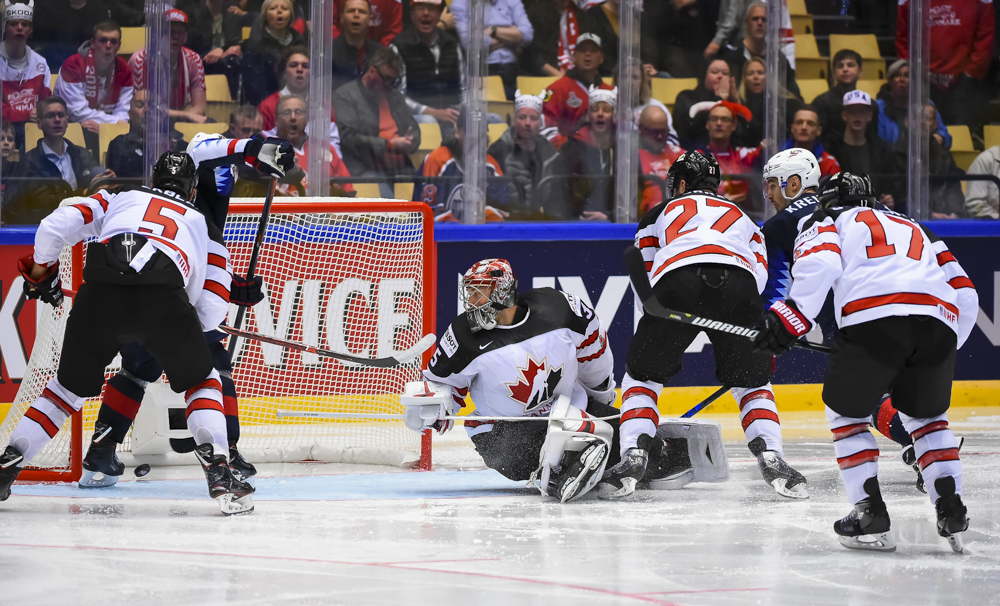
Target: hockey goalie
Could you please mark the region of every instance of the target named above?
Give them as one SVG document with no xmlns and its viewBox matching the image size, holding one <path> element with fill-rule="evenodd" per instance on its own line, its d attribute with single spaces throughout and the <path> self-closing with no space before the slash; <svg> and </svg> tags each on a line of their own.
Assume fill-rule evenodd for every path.
<svg viewBox="0 0 1000 606">
<path fill-rule="evenodd" d="M 619 462 L 618 410 L 612 406 L 616 397 L 612 355 L 606 332 L 595 312 L 577 297 L 551 288 L 538 288 L 518 295 L 516 275 L 505 259 L 486 259 L 475 264 L 465 273 L 460 286 L 465 312 L 456 318 L 442 336 L 424 375 L 426 381 L 410 383 L 402 398 L 407 426 L 417 431 L 432 427 L 442 434 L 453 426 L 455 412 L 466 406 L 465 397 L 470 394 L 476 408 L 464 421 L 466 431 L 486 465 L 512 480 L 531 480 L 543 494 L 566 503 L 582 496 L 600 483 L 606 467 Z M 650 461 L 641 483 L 656 488 L 678 488 L 693 480 L 726 478 L 728 473 L 718 424 L 687 422 L 665 423 L 647 445 Z M 698 456 L 708 449 L 713 456 Z"/>
</svg>

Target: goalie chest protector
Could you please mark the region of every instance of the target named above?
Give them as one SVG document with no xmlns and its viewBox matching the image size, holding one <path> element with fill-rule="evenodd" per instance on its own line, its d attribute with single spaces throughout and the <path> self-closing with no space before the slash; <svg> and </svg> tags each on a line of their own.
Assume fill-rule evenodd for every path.
<svg viewBox="0 0 1000 606">
<path fill-rule="evenodd" d="M 498 326 L 494 329 L 472 332 L 467 316 L 463 313 L 456 318 L 439 340 L 438 346 L 425 374 L 428 379 L 450 385 L 462 391 L 468 389 L 476 406 L 476 416 L 544 416 L 559 395 L 572 396 L 577 383 L 578 371 L 577 347 L 594 317 L 594 312 L 576 297 L 552 288 L 538 288 L 517 296 L 519 305 L 526 305 L 527 313 L 511 326 Z"/>
</svg>

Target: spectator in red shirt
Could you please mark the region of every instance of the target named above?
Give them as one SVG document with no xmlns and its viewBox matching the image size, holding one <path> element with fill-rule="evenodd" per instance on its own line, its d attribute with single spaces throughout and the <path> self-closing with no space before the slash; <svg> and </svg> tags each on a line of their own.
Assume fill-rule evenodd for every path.
<svg viewBox="0 0 1000 606">
<path fill-rule="evenodd" d="M 988 93 L 983 81 L 989 69 L 993 54 L 995 27 L 993 0 L 927 0 L 930 4 L 930 39 L 929 43 L 931 88 L 930 95 L 946 124 L 970 124 L 977 127 L 981 126 Z M 909 59 L 909 0 L 900 0 L 897 11 L 896 49 L 900 59 Z"/>
<path fill-rule="evenodd" d="M 822 133 L 822 128 L 817 111 L 811 106 L 805 105 L 795 113 L 790 129 L 792 137 L 786 144 L 785 148 L 802 148 L 812 152 L 819 162 L 822 177 L 828 177 L 841 171 L 840 165 L 834 157 L 824 150 L 819 138 Z"/>
<path fill-rule="evenodd" d="M 197 53 L 184 46 L 187 39 L 188 16 L 178 9 L 169 9 L 165 15 L 170 27 L 170 47 L 171 79 L 173 86 L 170 92 L 169 109 L 169 117 L 173 120 L 201 123 L 207 122 L 206 112 L 207 102 L 204 67 L 201 59 Z M 145 72 L 145 48 L 140 48 L 129 60 L 134 85 L 136 89 L 146 89 Z"/>
<path fill-rule="evenodd" d="M 732 137 L 737 128 L 737 121 L 740 116 L 745 119 L 750 116 L 750 111 L 744 106 L 729 102 L 719 102 L 707 114 L 706 127 L 708 134 L 708 143 L 704 150 L 712 153 L 716 158 L 724 175 L 746 174 L 759 172 L 758 164 L 761 153 L 760 148 L 737 147 L 732 144 Z M 741 179 L 723 179 L 720 184 L 719 193 L 734 202 L 747 212 L 762 212 L 764 204 L 753 196 L 749 181 Z"/>
<path fill-rule="evenodd" d="M 598 72 L 604 58 L 599 37 L 590 33 L 585 33 L 578 36 L 573 56 L 575 67 L 567 71 L 565 76 L 554 82 L 543 94 L 544 101 L 543 110 L 546 128 L 543 132 L 554 144 L 556 135 L 564 136 L 560 143 L 578 128 L 580 120 L 587 115 L 589 103 L 589 90 L 592 85 L 610 91 L 610 86 L 602 82 Z"/>
<path fill-rule="evenodd" d="M 290 142 L 296 154 L 296 168 L 281 179 L 275 190 L 277 195 L 288 196 L 302 196 L 308 187 L 308 178 L 309 154 L 305 129 L 308 122 L 308 108 L 305 100 L 292 94 L 281 99 L 276 107 L 277 123 L 277 136 Z M 330 178 L 351 176 L 338 153 L 331 145 L 328 152 L 330 159 Z M 342 183 L 331 187 L 331 195 L 346 195 L 355 191 L 351 183 Z"/>
<path fill-rule="evenodd" d="M 403 26 L 403 9 L 401 0 L 372 0 L 369 4 L 370 16 L 366 27 L 368 39 L 383 46 L 388 46 L 396 36 L 402 32 Z M 346 4 L 345 0 L 335 0 L 334 4 L 337 16 L 342 13 Z M 343 31 L 343 24 L 339 24 L 335 19 L 333 30 L 333 37 L 339 36 Z"/>
<path fill-rule="evenodd" d="M 281 98 L 291 95 L 299 96 L 304 99 L 309 99 L 310 64 L 306 47 L 302 46 L 296 46 L 286 49 L 278 63 L 279 80 L 283 86 L 281 90 L 269 96 L 258 107 L 263 123 L 262 129 L 267 136 L 277 136 L 274 131 L 276 127 L 276 107 Z M 340 154 L 340 145 L 339 132 L 335 123 L 335 113 L 331 107 L 330 141 Z"/>
<path fill-rule="evenodd" d="M 29 121 L 36 122 L 36 101 L 50 97 L 50 70 L 44 58 L 27 46 L 27 40 L 33 30 L 33 4 L 14 3 L 6 6 L 4 10 L 4 31 L 3 42 L 0 46 L 0 80 L 2 80 L 2 121 L 14 123 L 18 150 L 25 150 L 24 133 L 24 122 Z"/>
<path fill-rule="evenodd" d="M 121 28 L 115 22 L 102 22 L 95 26 L 93 39 L 76 54 L 67 59 L 60 70 L 54 93 L 66 101 L 71 122 L 79 122 L 85 131 L 97 135 L 101 123 L 128 123 L 129 104 L 133 94 L 132 73 L 125 61 L 116 55 L 121 48 Z"/>
<path fill-rule="evenodd" d="M 365 35 L 370 31 L 371 5 L 368 0 L 343 0 L 341 5 L 342 11 L 339 15 L 340 25 L 340 33 L 332 42 L 333 71 L 332 76 L 333 80 L 332 89 L 335 91 L 343 85 L 355 80 L 364 73 L 367 59 L 384 46 Z"/>
<path fill-rule="evenodd" d="M 644 109 L 639 118 L 639 157 L 642 175 L 655 175 L 665 182 L 667 178 L 669 168 L 684 151 L 682 148 L 670 143 L 670 126 L 668 114 L 659 107 L 651 105 Z M 641 199 L 639 213 L 640 217 L 664 200 L 662 187 L 658 182 L 641 178 Z"/>
</svg>

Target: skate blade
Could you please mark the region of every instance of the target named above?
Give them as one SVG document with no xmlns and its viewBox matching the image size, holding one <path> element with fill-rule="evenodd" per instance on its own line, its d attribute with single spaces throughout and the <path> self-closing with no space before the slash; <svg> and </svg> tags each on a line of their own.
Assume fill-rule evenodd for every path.
<svg viewBox="0 0 1000 606">
<path fill-rule="evenodd" d="M 839 543 L 849 549 L 874 551 L 895 552 L 897 545 L 888 532 L 880 533 L 851 537 L 845 536 L 838 536 Z"/>
<path fill-rule="evenodd" d="M 98 471 L 92 471 L 84 470 L 78 485 L 81 489 L 109 487 L 114 485 L 118 482 L 119 476 L 111 476 Z"/>
<path fill-rule="evenodd" d="M 777 478 L 770 483 L 778 495 L 793 499 L 808 499 L 809 495 L 805 483 L 800 483 L 790 488 L 786 488 L 787 478 Z"/>
<path fill-rule="evenodd" d="M 637 480 L 633 478 L 622 478 L 622 488 L 618 488 L 606 483 L 602 483 L 598 485 L 598 495 L 601 499 L 612 500 L 624 499 L 630 497 L 634 494 L 637 483 Z"/>
<path fill-rule="evenodd" d="M 569 502 L 578 496 L 582 496 L 581 489 L 583 487 L 584 473 L 580 474 L 570 482 L 562 487 L 561 492 L 560 502 L 563 503 Z M 588 456 L 584 464 L 586 470 L 592 471 L 597 469 L 605 459 L 608 451 L 607 446 L 602 446 L 594 449 Z"/>
<path fill-rule="evenodd" d="M 677 490 L 682 488 L 688 484 L 694 481 L 694 469 L 689 469 L 674 475 L 662 478 L 654 479 L 648 481 L 648 488 L 652 490 Z"/>
<path fill-rule="evenodd" d="M 254 510 L 254 507 L 251 495 L 246 495 L 242 497 L 238 497 L 231 493 L 226 493 L 215 498 L 219 503 L 221 512 L 226 516 L 234 516 L 251 514 Z"/>
<path fill-rule="evenodd" d="M 945 537 L 947 540 L 951 548 L 955 553 L 960 554 L 964 554 L 964 542 L 962 537 L 962 533 L 956 533 Z"/>
</svg>

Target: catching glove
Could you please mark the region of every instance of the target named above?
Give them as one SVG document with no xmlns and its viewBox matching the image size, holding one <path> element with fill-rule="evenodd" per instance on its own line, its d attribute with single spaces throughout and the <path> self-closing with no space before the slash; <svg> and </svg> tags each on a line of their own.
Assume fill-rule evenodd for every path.
<svg viewBox="0 0 1000 606">
<path fill-rule="evenodd" d="M 57 261 L 47 268 L 47 273 L 37 281 L 31 278 L 31 272 L 35 264 L 32 252 L 18 260 L 18 270 L 24 278 L 23 290 L 27 299 L 40 299 L 56 308 L 62 303 L 64 298 L 59 271 L 59 262 Z"/>
<path fill-rule="evenodd" d="M 775 302 L 761 317 L 753 327 L 759 331 L 753 341 L 754 349 L 775 355 L 780 355 L 788 351 L 800 337 L 806 334 L 811 329 L 811 323 L 797 308 L 796 304 L 791 300 Z"/>
<path fill-rule="evenodd" d="M 245 307 L 250 307 L 262 301 L 264 297 L 262 290 L 262 278 L 258 276 L 248 279 L 233 273 L 230 291 L 230 302 Z"/>
<path fill-rule="evenodd" d="M 288 141 L 278 138 L 266 138 L 261 135 L 254 135 L 248 142 L 244 149 L 244 160 L 247 165 L 266 175 L 282 177 L 295 166 L 295 155 L 293 147 Z"/>
</svg>

